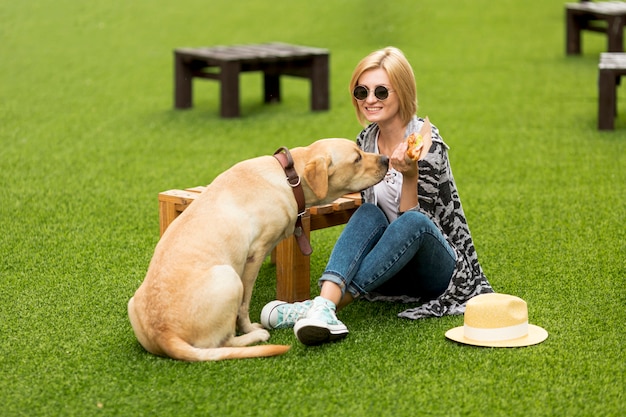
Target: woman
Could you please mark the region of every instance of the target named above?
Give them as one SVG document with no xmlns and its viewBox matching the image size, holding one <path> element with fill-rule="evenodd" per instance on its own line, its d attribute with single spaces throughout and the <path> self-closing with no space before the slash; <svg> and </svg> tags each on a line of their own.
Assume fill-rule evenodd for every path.
<svg viewBox="0 0 626 417">
<path fill-rule="evenodd" d="M 354 214 L 338 239 L 319 283 L 321 288 L 320 295 L 313 300 L 289 304 L 279 301 L 269 302 L 261 312 L 261 321 L 268 329 L 293 327 L 298 339 L 306 345 L 314 345 L 343 338 L 348 334 L 348 329 L 336 316 L 336 311 L 360 296 L 370 300 L 423 301 L 421 306 L 401 312 L 398 316 L 412 319 L 463 313 L 466 302 L 475 295 L 493 291 L 480 266 L 451 171 L 447 154 L 448 149 L 435 126 L 430 126 L 430 135 L 425 135 L 418 162 L 407 156 L 407 136 L 419 132 L 425 123 L 428 132 L 429 121 L 416 117 L 417 101 L 415 80 L 412 68 L 401 51 L 391 46 L 371 53 L 359 62 L 352 75 L 350 89 L 358 120 L 365 127 L 357 137 L 357 143 L 363 150 L 387 155 L 390 159 L 390 168 L 385 180 L 363 192 L 364 203 Z"/>
</svg>

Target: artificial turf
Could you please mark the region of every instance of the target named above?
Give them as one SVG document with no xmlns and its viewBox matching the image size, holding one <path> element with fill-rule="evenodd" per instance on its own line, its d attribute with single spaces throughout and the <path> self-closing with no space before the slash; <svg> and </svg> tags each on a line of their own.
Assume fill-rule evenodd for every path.
<svg viewBox="0 0 626 417">
<path fill-rule="evenodd" d="M 186 0 L 4 1 L 0 3 L 0 384 L 0 409 L 3 416 L 339 415 L 370 416 L 620 416 L 626 414 L 625 386 L 626 258 L 626 113 L 622 111 L 626 91 L 620 90 L 616 131 L 597 131 L 597 61 L 606 44 L 603 34 L 583 34 L 583 55 L 565 57 L 563 1 L 432 0 L 381 2 L 346 0 L 333 2 Z M 405 305 L 357 302 L 340 313 L 352 333 L 342 342 L 310 349 L 298 344 L 290 330 L 272 331 L 272 342 L 294 345 L 288 354 L 276 358 L 191 364 L 147 355 L 135 339 L 126 316 L 126 303 L 143 278 L 158 237 L 157 193 L 163 190 L 204 184 L 239 160 L 273 152 L 277 147 L 305 145 L 322 137 L 355 137 L 359 130 L 346 88 L 355 63 L 370 51 L 389 45 L 401 47 L 415 67 L 421 114 L 429 116 L 451 148 L 450 159 L 482 265 L 496 291 L 518 295 L 528 302 L 531 322 L 547 329 L 551 336 L 539 346 L 517 349 L 474 348 L 447 341 L 442 334 L 463 322 L 462 316 L 412 321 L 396 318 Z M 172 110 L 172 51 L 175 47 L 262 42 L 279 41 L 328 48 L 331 54 L 331 111 L 310 113 L 308 83 L 299 79 L 283 79 L 283 102 L 263 106 L 260 74 L 242 75 L 242 118 L 219 119 L 218 86 L 212 82 L 195 82 L 195 108 L 185 111 Z M 313 232 L 312 277 L 320 275 L 341 227 Z M 275 268 L 268 262 L 262 267 L 253 298 L 252 317 L 275 295 Z"/>
</svg>

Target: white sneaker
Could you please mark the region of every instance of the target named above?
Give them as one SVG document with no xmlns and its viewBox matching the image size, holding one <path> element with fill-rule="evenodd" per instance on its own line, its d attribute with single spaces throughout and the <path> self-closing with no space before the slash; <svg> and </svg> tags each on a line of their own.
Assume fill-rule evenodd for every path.
<svg viewBox="0 0 626 417">
<path fill-rule="evenodd" d="M 273 329 L 292 328 L 298 320 L 305 317 L 313 303 L 310 299 L 303 302 L 287 303 L 283 301 L 275 300 L 265 305 L 261 312 L 260 319 L 263 326 L 268 329 Z"/>
<path fill-rule="evenodd" d="M 305 317 L 297 321 L 294 327 L 294 331 L 296 336 L 300 342 L 306 345 L 316 345 L 341 339 L 347 336 L 349 332 L 346 326 L 336 318 L 336 305 L 330 301 L 318 296 L 313 300 L 313 304 Z"/>
</svg>

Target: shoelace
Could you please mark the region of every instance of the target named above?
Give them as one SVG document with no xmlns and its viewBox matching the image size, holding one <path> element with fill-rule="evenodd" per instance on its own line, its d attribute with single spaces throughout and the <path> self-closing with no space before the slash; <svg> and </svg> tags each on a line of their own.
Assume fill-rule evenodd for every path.
<svg viewBox="0 0 626 417">
<path fill-rule="evenodd" d="M 316 303 L 314 302 L 308 315 L 308 317 L 313 317 L 317 316 L 318 317 L 329 324 L 337 324 L 338 320 L 333 309 L 327 305 L 323 303 Z"/>
<path fill-rule="evenodd" d="M 291 308 L 281 309 L 281 312 L 283 316 L 282 322 L 287 322 L 296 321 L 300 318 L 305 316 L 309 310 L 311 306 L 311 302 L 296 302 L 291 305 Z"/>
</svg>

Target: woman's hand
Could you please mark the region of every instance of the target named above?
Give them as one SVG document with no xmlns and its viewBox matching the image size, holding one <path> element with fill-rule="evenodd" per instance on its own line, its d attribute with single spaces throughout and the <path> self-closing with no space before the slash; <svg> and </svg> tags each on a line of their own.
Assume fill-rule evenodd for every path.
<svg viewBox="0 0 626 417">
<path fill-rule="evenodd" d="M 395 170 L 399 172 L 405 177 L 416 177 L 418 173 L 417 161 L 410 159 L 407 154 L 408 145 L 406 141 L 403 141 L 395 148 L 390 158 L 391 165 Z"/>
<path fill-rule="evenodd" d="M 394 169 L 401 173 L 406 177 L 416 177 L 418 173 L 417 161 L 413 160 L 406 154 L 409 146 L 407 140 L 405 140 L 398 145 L 391 155 L 390 161 Z M 432 126 L 428 117 L 426 117 L 419 133 L 422 138 L 422 143 L 417 160 L 423 159 L 428 153 L 432 144 Z"/>
</svg>

